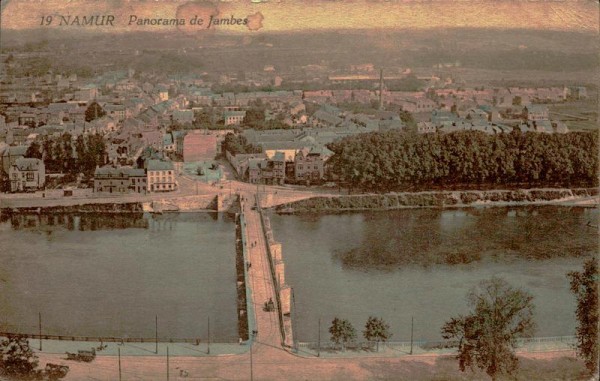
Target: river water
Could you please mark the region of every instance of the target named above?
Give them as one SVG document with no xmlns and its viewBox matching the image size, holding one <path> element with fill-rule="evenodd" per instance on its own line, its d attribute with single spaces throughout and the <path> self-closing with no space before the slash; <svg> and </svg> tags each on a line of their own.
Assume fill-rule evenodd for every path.
<svg viewBox="0 0 600 381">
<path fill-rule="evenodd" d="M 155 337 L 155 316 L 158 316 L 158 336 L 166 338 L 206 338 L 209 315 L 212 341 L 237 342 L 235 248 L 235 226 L 232 218 L 219 214 L 190 213 L 186 214 L 155 216 L 76 215 L 42 216 L 17 216 L 0 224 L 0 330 L 34 333 L 38 332 L 38 312 L 42 315 L 43 333 L 50 334 L 92 336 Z"/>
<path fill-rule="evenodd" d="M 299 341 L 317 341 L 320 317 L 322 340 L 329 340 L 328 328 L 333 317 L 348 318 L 360 335 L 369 315 L 380 316 L 390 324 L 393 334 L 392 341 L 410 341 L 411 318 L 414 318 L 414 340 L 441 340 L 440 328 L 450 317 L 468 312 L 466 293 L 482 280 L 498 276 L 534 295 L 537 336 L 573 335 L 576 323 L 574 315 L 575 303 L 565 274 L 569 271 L 580 269 L 585 258 L 598 252 L 597 228 L 587 226 L 588 222 L 598 226 L 598 209 L 589 209 L 545 206 L 522 208 L 480 208 L 443 210 L 417 209 L 380 212 L 366 212 L 326 215 L 271 216 L 275 239 L 282 243 L 287 282 L 293 287 L 295 304 L 294 327 Z"/>
</svg>

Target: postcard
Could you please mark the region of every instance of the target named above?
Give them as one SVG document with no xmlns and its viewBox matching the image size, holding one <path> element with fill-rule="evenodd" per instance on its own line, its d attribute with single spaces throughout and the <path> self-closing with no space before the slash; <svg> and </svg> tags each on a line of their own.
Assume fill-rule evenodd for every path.
<svg viewBox="0 0 600 381">
<path fill-rule="evenodd" d="M 515 0 L 3 0 L 0 9 L 0 379 L 13 380 L 460 380 L 597 380 L 598 349 L 599 155 L 598 145 L 599 5 L 597 1 Z"/>
</svg>

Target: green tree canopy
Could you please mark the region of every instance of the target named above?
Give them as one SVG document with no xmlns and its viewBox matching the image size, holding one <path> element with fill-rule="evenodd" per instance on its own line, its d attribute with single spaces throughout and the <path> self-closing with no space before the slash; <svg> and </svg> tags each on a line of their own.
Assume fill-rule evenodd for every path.
<svg viewBox="0 0 600 381">
<path fill-rule="evenodd" d="M 88 107 L 85 112 L 85 122 L 89 122 L 98 118 L 100 118 L 105 115 L 107 114 L 97 102 L 92 102 Z"/>
<path fill-rule="evenodd" d="M 356 338 L 356 330 L 348 320 L 344 319 L 340 319 L 336 317 L 333 321 L 329 329 L 331 336 L 331 341 L 338 345 L 341 344 L 343 349 L 347 343 L 350 342 Z"/>
<path fill-rule="evenodd" d="M 21 378 L 30 377 L 36 374 L 36 369 L 38 365 L 38 359 L 37 357 L 29 345 L 28 341 L 25 337 L 18 335 L 10 335 L 6 338 L 3 338 L 0 342 L 0 373 L 12 377 L 19 377 Z"/>
<path fill-rule="evenodd" d="M 533 320 L 533 296 L 522 290 L 513 288 L 501 278 L 494 277 L 490 280 L 482 281 L 479 285 L 468 293 L 468 303 L 472 309 L 469 314 L 452 318 L 442 327 L 442 335 L 445 340 L 458 340 L 458 353 L 459 367 L 462 372 L 467 368 L 477 367 L 483 370 L 494 380 L 501 373 L 513 374 L 518 369 L 518 359 L 514 353 L 517 343 L 517 338 L 531 336 L 535 328 Z"/>
<path fill-rule="evenodd" d="M 240 154 L 261 153 L 262 151 L 262 146 L 256 146 L 248 142 L 246 138 L 242 135 L 231 133 L 227 133 L 222 144 L 222 152 L 228 151 L 234 155 Z"/>
<path fill-rule="evenodd" d="M 328 160 L 332 170 L 352 188 L 381 192 L 416 188 L 449 187 L 461 188 L 484 185 L 493 186 L 503 185 L 552 187 L 559 186 L 589 186 L 594 187 L 598 185 L 598 133 L 574 132 L 565 134 L 523 133 L 518 131 L 493 135 L 478 131 L 463 131 L 447 133 L 412 134 L 394 130 L 386 132 L 374 132 L 348 137 L 327 145 L 335 154 Z"/>
<path fill-rule="evenodd" d="M 33 141 L 27 149 L 25 156 L 27 158 L 33 158 L 42 159 L 42 156 L 41 147 L 39 143 L 35 141 Z"/>
<path fill-rule="evenodd" d="M 595 375 L 598 369 L 598 325 L 599 321 L 598 300 L 598 258 L 592 258 L 584 262 L 583 271 L 573 271 L 568 273 L 568 277 L 570 281 L 571 291 L 575 294 L 577 301 L 576 315 L 578 321 L 578 325 L 576 329 L 576 335 L 578 340 L 577 347 L 580 356 L 584 359 L 586 366 L 592 375 Z"/>
<path fill-rule="evenodd" d="M 386 342 L 392 335 L 390 331 L 390 326 L 381 318 L 370 316 L 367 321 L 365 325 L 365 330 L 363 331 L 363 335 L 367 341 L 376 341 L 379 347 L 379 342 Z"/>
</svg>

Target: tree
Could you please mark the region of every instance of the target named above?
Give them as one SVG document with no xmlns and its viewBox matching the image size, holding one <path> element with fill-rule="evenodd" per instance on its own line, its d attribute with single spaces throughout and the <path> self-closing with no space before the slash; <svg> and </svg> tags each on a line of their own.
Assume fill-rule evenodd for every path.
<svg viewBox="0 0 600 381">
<path fill-rule="evenodd" d="M 576 315 L 579 324 L 576 329 L 577 342 L 577 347 L 579 354 L 584 360 L 586 366 L 592 375 L 596 374 L 598 363 L 598 324 L 599 320 L 598 305 L 598 258 L 592 258 L 584 262 L 583 271 L 573 271 L 566 274 L 570 280 L 571 291 L 575 294 L 577 301 Z"/>
<path fill-rule="evenodd" d="M 337 345 L 341 344 L 344 350 L 346 343 L 355 339 L 356 337 L 356 330 L 348 320 L 344 319 L 340 319 L 336 317 L 333 321 L 329 331 L 331 335 L 331 341 Z"/>
<path fill-rule="evenodd" d="M 42 159 L 41 147 L 39 143 L 35 141 L 33 141 L 27 149 L 25 155 L 26 158 L 33 158 Z"/>
<path fill-rule="evenodd" d="M 0 342 L 0 374 L 15 377 L 29 377 L 33 376 L 37 373 L 36 369 L 38 365 L 38 359 L 29 345 L 28 341 L 25 337 L 18 335 L 7 335 L 9 336 Z"/>
<path fill-rule="evenodd" d="M 249 109 L 246 112 L 243 122 L 244 125 L 250 128 L 257 129 L 263 129 L 265 121 L 265 115 L 266 107 L 263 103 L 259 98 L 258 100 L 251 104 Z"/>
<path fill-rule="evenodd" d="M 6 173 L 2 170 L 0 170 L 0 192 L 9 192 L 11 188 L 10 185 L 10 180 L 8 174 Z"/>
<path fill-rule="evenodd" d="M 85 122 L 89 122 L 98 118 L 100 118 L 105 115 L 107 114 L 97 102 L 92 102 L 88 107 L 85 112 Z"/>
<path fill-rule="evenodd" d="M 390 326 L 382 318 L 378 318 L 370 316 L 367 321 L 365 325 L 365 330 L 363 331 L 363 335 L 367 341 L 377 341 L 377 351 L 379 351 L 379 342 L 386 342 L 392 335 L 390 332 Z"/>
<path fill-rule="evenodd" d="M 517 338 L 531 336 L 534 330 L 533 313 L 534 306 L 532 302 L 533 298 L 530 294 L 522 290 L 513 288 L 501 278 L 494 277 L 490 280 L 485 280 L 468 293 L 468 303 L 473 309 L 469 315 L 452 318 L 442 327 L 442 337 L 447 340 L 458 340 L 458 352 L 459 368 L 463 372 L 467 367 L 473 369 L 475 366 L 483 370 L 494 380 L 501 373 L 513 374 L 518 367 L 518 359 L 514 353 Z"/>
</svg>

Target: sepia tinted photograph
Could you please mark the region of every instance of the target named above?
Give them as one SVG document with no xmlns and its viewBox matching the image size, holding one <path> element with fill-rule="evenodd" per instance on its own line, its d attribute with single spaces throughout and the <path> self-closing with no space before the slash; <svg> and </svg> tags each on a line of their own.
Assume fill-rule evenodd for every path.
<svg viewBox="0 0 600 381">
<path fill-rule="evenodd" d="M 0 380 L 128 381 L 132 380 L 331 381 L 477 381 L 598 380 L 598 341 L 599 165 L 600 3 L 591 0 L 4 0 L 0 1 Z"/>
</svg>

